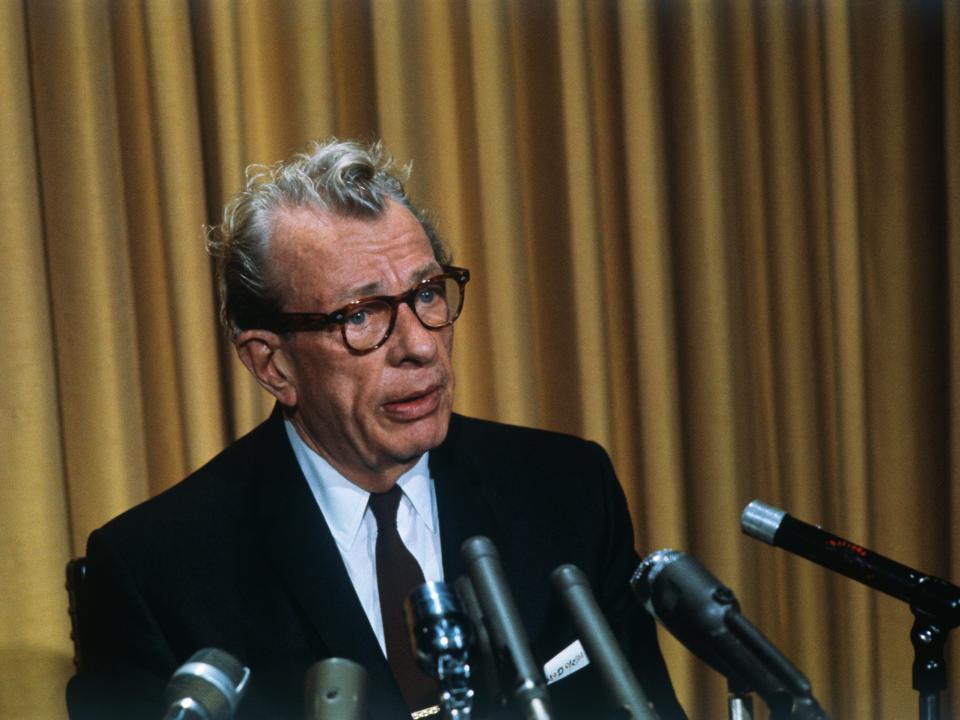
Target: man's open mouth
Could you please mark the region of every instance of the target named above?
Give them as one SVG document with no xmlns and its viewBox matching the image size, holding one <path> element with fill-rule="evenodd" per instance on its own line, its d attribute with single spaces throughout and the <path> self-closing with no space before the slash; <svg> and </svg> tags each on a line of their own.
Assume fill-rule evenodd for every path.
<svg viewBox="0 0 960 720">
<path fill-rule="evenodd" d="M 402 398 L 384 403 L 382 407 L 385 414 L 393 420 L 407 422 L 419 419 L 433 413 L 439 405 L 441 394 L 441 386 L 432 386 L 424 390 L 415 392 Z"/>
</svg>

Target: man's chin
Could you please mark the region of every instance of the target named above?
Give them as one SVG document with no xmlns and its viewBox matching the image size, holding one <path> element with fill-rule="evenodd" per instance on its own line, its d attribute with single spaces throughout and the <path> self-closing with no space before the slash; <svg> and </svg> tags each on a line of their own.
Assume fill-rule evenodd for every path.
<svg viewBox="0 0 960 720">
<path fill-rule="evenodd" d="M 406 461 L 414 461 L 425 453 L 435 448 L 441 444 L 447 435 L 451 412 L 448 410 L 444 412 L 439 411 L 433 415 L 411 423 L 405 423 L 398 427 L 394 426 L 390 431 L 394 457 L 402 458 Z"/>
</svg>

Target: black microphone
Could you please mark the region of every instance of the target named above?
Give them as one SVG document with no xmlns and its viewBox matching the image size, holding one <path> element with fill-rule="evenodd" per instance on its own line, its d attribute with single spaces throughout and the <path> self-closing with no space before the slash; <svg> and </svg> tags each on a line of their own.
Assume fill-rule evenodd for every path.
<svg viewBox="0 0 960 720">
<path fill-rule="evenodd" d="M 936 617 L 938 621 L 952 628 L 960 625 L 960 588 L 942 579 L 922 573 L 795 518 L 758 500 L 754 500 L 745 507 L 741 519 L 741 528 L 744 533 L 771 545 L 775 545 L 908 603 L 913 607 Z"/>
<path fill-rule="evenodd" d="M 305 686 L 305 720 L 366 720 L 366 697 L 368 677 L 366 669 L 361 665 L 345 658 L 329 658 L 313 664 L 306 673 Z"/>
<path fill-rule="evenodd" d="M 638 681 L 632 671 L 597 602 L 587 579 L 583 572 L 573 564 L 566 564 L 557 568 L 551 575 L 553 584 L 568 609 L 590 662 L 597 667 L 608 689 L 614 697 L 617 707 L 624 708 L 634 720 L 654 720 L 649 703 Z"/>
<path fill-rule="evenodd" d="M 809 681 L 761 632 L 742 616 L 735 594 L 688 554 L 668 549 L 653 552 L 643 560 L 630 580 L 631 587 L 637 599 L 679 640 L 695 654 L 728 678 L 732 691 L 737 694 L 754 691 L 761 695 L 771 709 L 771 717 L 808 718 L 827 718 L 812 695 Z"/>
<path fill-rule="evenodd" d="M 236 658 L 224 651 L 214 648 L 206 648 L 198 651 L 174 672 L 166 687 L 165 700 L 168 708 L 163 720 L 232 720 L 247 687 L 251 671 L 242 665 Z"/>
<path fill-rule="evenodd" d="M 461 548 L 461 554 L 483 613 L 495 655 L 510 677 L 503 682 L 503 686 L 509 688 L 513 696 L 521 705 L 527 717 L 532 720 L 548 720 L 551 716 L 549 697 L 543 672 L 534 660 L 527 636 L 505 579 L 497 550 L 493 543 L 486 537 L 476 536 L 465 541 Z"/>
<path fill-rule="evenodd" d="M 470 650 L 473 640 L 469 619 L 463 610 L 456 595 L 446 583 L 430 581 L 414 589 L 405 601 L 404 607 L 412 638 L 416 660 L 422 670 L 439 681 L 441 690 L 440 703 L 445 719 L 470 718 L 472 712 L 474 692 L 470 685 L 471 675 Z"/>
</svg>

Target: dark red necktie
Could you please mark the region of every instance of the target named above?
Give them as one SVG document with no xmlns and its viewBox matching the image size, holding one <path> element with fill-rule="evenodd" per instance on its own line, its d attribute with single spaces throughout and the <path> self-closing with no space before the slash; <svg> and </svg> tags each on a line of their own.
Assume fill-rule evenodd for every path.
<svg viewBox="0 0 960 720">
<path fill-rule="evenodd" d="M 395 485 L 389 492 L 370 495 L 369 506 L 377 522 L 376 559 L 377 577 L 386 648 L 387 660 L 411 711 L 438 704 L 438 684 L 423 672 L 417 666 L 403 608 L 404 601 L 412 590 L 425 582 L 423 572 L 417 561 L 404 544 L 397 530 L 397 510 L 403 494 L 399 486 Z"/>
</svg>

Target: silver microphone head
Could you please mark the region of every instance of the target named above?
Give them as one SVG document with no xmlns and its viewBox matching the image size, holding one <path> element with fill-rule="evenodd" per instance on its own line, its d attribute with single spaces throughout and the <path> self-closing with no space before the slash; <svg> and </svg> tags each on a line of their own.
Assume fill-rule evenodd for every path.
<svg viewBox="0 0 960 720">
<path fill-rule="evenodd" d="M 418 665 L 427 673 L 442 680 L 443 666 L 437 662 L 443 656 L 466 657 L 473 640 L 471 625 L 455 592 L 446 583 L 430 581 L 414 589 L 404 603 Z"/>
<path fill-rule="evenodd" d="M 405 602 L 405 610 L 418 665 L 428 674 L 438 679 L 441 689 L 439 700 L 445 718 L 452 720 L 468 720 L 472 714 L 474 692 L 471 686 L 470 648 L 473 642 L 472 626 L 454 590 L 442 582 L 428 582 L 414 589 Z"/>
<path fill-rule="evenodd" d="M 764 503 L 759 500 L 754 500 L 747 505 L 741 516 L 741 526 L 742 532 L 773 546 L 775 537 L 786 514 L 785 512 Z"/>
<path fill-rule="evenodd" d="M 650 602 L 654 582 L 661 571 L 668 565 L 685 554 L 681 552 L 667 548 L 663 548 L 647 555 L 641 562 L 631 577 L 630 584 L 632 591 L 639 602 L 647 607 L 648 611 L 653 612 Z"/>
<path fill-rule="evenodd" d="M 208 720 L 231 720 L 247 688 L 251 670 L 242 665 L 236 658 L 224 651 L 214 648 L 207 648 L 198 651 L 174 672 L 166 688 L 165 699 L 168 708 L 167 715 Z"/>
<path fill-rule="evenodd" d="M 305 684 L 306 716 L 308 720 L 364 720 L 366 716 L 366 700 L 368 676 L 366 669 L 358 663 L 342 658 L 329 658 L 315 663 L 308 669 Z"/>
</svg>

